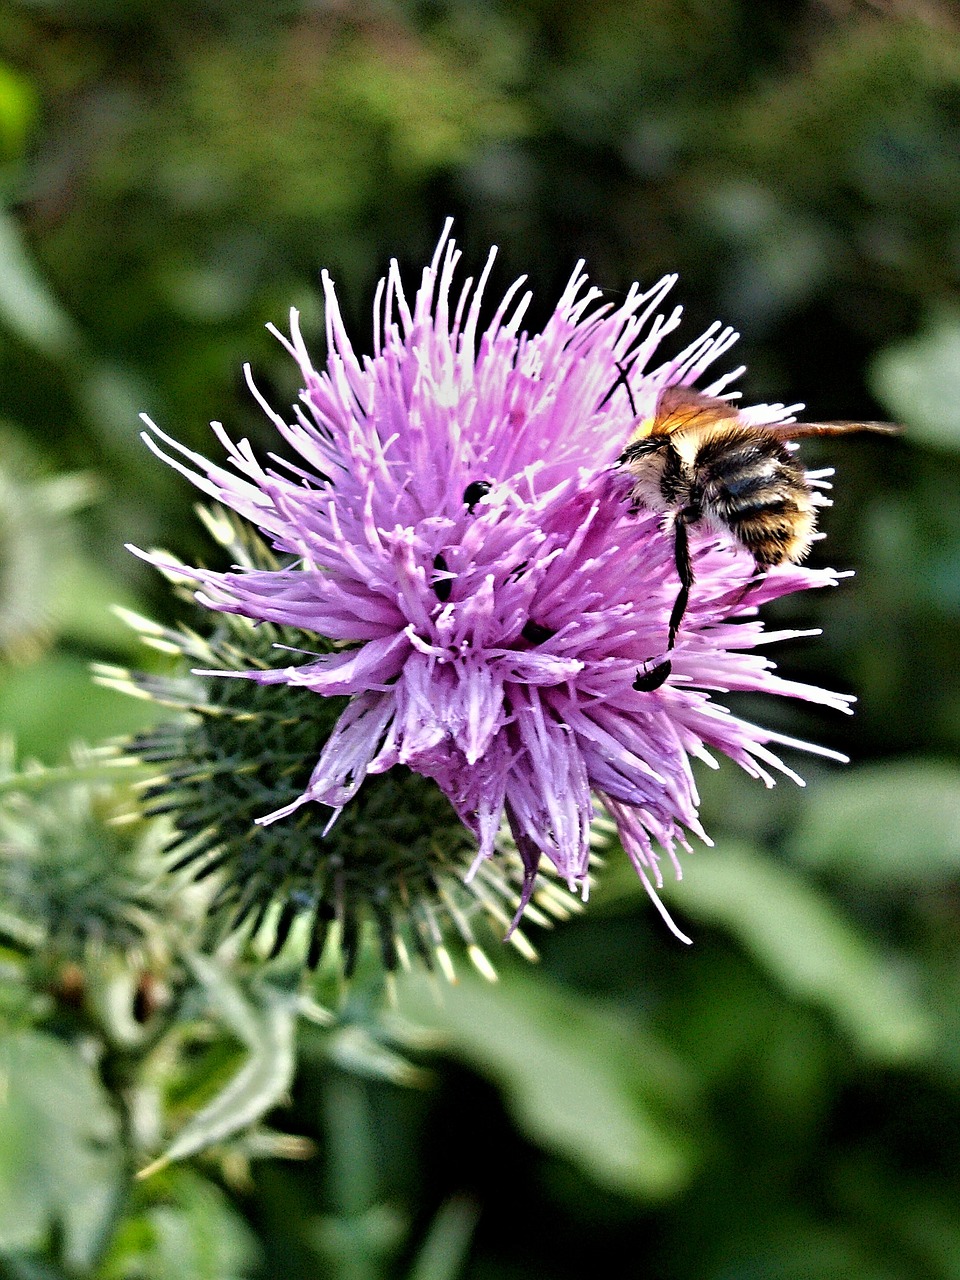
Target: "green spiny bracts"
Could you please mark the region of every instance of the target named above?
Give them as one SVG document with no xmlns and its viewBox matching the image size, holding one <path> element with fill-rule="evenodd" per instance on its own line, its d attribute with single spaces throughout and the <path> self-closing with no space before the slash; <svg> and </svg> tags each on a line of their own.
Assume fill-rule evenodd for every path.
<svg viewBox="0 0 960 1280">
<path fill-rule="evenodd" d="M 147 814 L 167 817 L 175 831 L 168 845 L 173 869 L 188 870 L 195 880 L 216 878 L 210 911 L 211 929 L 221 935 L 242 929 L 268 939 L 272 956 L 295 944 L 308 967 L 316 967 L 332 932 L 347 976 L 353 973 L 365 933 L 376 938 L 382 964 L 390 971 L 407 964 L 412 956 L 452 977 L 453 963 L 445 940 L 458 935 L 475 965 L 490 977 L 494 972 L 478 941 L 505 933 L 519 901 L 524 869 L 516 853 L 482 864 L 468 885 L 464 880 L 477 849 L 447 799 L 431 781 L 400 768 L 370 779 L 331 825 L 331 810 L 310 804 L 282 820 L 261 826 L 256 820 L 286 806 L 303 793 L 318 753 L 344 707 L 344 699 L 319 697 L 307 689 L 204 674 L 151 675 L 100 668 L 100 679 L 175 709 L 179 714 L 128 743 L 128 752 L 160 770 L 144 793 Z M 129 618 L 148 642 L 164 652 L 180 654 L 192 670 L 233 672 L 287 665 L 290 649 L 316 652 L 330 647 L 315 636 L 234 615 L 199 611 L 199 628 L 211 623 L 210 631 L 160 627 L 141 618 Z M 219 516 L 205 521 L 236 562 L 263 568 L 276 567 L 270 553 L 242 527 Z M 571 901 L 560 885 L 542 875 L 528 916 L 541 925 L 570 915 Z M 509 939 L 525 955 L 535 954 L 519 929 Z"/>
<path fill-rule="evenodd" d="M 12 945 L 51 962 L 83 961 L 91 952 L 122 953 L 134 961 L 158 960 L 165 952 L 163 924 L 171 913 L 170 889 L 159 876 L 162 870 L 160 829 L 139 819 L 129 786 L 106 782 L 59 782 L 58 771 L 31 765 L 18 776 L 21 788 L 8 792 L 0 802 L 0 898 L 4 902 L 0 934 Z M 4 748 L 0 775 L 5 781 L 14 776 L 12 762 Z"/>
</svg>

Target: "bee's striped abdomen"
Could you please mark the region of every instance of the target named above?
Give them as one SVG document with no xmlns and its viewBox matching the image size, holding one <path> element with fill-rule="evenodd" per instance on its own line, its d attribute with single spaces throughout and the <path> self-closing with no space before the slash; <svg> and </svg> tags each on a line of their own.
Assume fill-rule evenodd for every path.
<svg viewBox="0 0 960 1280">
<path fill-rule="evenodd" d="M 728 529 L 753 555 L 760 569 L 802 558 L 808 550 L 815 527 L 815 512 L 804 470 L 780 440 L 765 433 L 740 427 L 736 432 L 717 432 L 702 444 L 695 457 L 695 487 L 700 491 L 703 511 Z"/>
</svg>

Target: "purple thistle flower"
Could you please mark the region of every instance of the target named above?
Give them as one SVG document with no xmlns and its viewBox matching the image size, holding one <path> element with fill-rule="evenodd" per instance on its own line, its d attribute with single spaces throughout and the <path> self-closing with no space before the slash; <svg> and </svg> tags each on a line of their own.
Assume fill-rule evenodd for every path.
<svg viewBox="0 0 960 1280">
<path fill-rule="evenodd" d="M 667 277 L 645 293 L 635 285 L 619 306 L 604 301 L 578 266 L 542 334 L 520 330 L 530 295 L 514 284 L 482 330 L 479 309 L 494 253 L 479 279 L 452 291 L 459 256 L 447 226 L 410 306 L 395 262 L 377 291 L 373 357 L 358 358 L 344 330 L 332 282 L 324 272 L 328 357 L 323 370 L 314 369 L 293 311 L 290 340 L 276 334 L 300 366 L 304 387 L 292 423 L 270 408 L 247 375 L 252 392 L 300 463 L 258 461 L 246 440 L 232 442 L 219 423 L 211 424 L 236 471 L 228 470 L 181 446 L 148 420 L 150 447 L 207 494 L 256 524 L 290 564 L 281 570 L 187 571 L 201 586 L 197 599 L 211 608 L 312 631 L 343 647 L 276 670 L 251 670 L 249 678 L 350 698 L 298 801 L 261 819 L 269 823 L 312 801 L 342 810 L 369 775 L 403 764 L 437 782 L 479 843 L 475 867 L 495 854 L 499 828 L 506 817 L 526 869 L 525 905 L 541 857 L 549 858 L 572 888 L 588 888 L 589 831 L 596 797 L 615 821 L 623 845 L 656 905 L 663 851 L 681 876 L 677 853 L 692 833 L 704 841 L 691 762 L 721 752 L 770 786 L 775 770 L 799 780 L 771 748 L 782 745 L 844 758 L 752 724 L 729 713 L 711 694 L 751 690 L 800 698 L 848 711 L 850 698 L 778 677 L 759 646 L 811 632 L 765 632 L 757 606 L 790 592 L 837 583 L 836 572 L 783 565 L 757 579 L 754 559 L 729 536 L 691 526 L 696 581 L 671 658 L 671 677 L 651 692 L 633 687 L 638 675 L 666 655 L 668 619 L 678 591 L 672 532 L 660 514 L 632 511 L 616 461 L 637 423 L 629 396 L 614 386 L 618 365 L 630 365 L 630 389 L 637 414 L 649 416 L 663 386 L 693 383 L 738 337 L 715 324 L 673 359 L 652 365 L 657 346 L 679 324 L 680 308 L 665 317 L 658 310 L 677 277 Z M 743 412 L 754 423 L 785 421 L 797 406 L 762 405 Z M 718 396 L 742 368 L 702 388 Z"/>
</svg>

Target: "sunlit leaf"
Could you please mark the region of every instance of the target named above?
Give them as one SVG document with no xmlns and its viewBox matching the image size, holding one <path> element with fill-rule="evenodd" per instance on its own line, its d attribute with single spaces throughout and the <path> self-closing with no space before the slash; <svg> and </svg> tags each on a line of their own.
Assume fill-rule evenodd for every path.
<svg viewBox="0 0 960 1280">
<path fill-rule="evenodd" d="M 874 394 L 890 411 L 892 417 L 906 424 L 912 437 L 941 448 L 960 450 L 960 315 L 945 311 L 935 318 L 915 337 L 889 346 L 874 358 L 870 371 Z"/>
<path fill-rule="evenodd" d="M 955 881 L 960 873 L 960 771 L 942 763 L 916 762 L 862 766 L 851 772 L 820 780 L 815 802 L 804 809 L 802 822 L 790 840 L 789 848 L 796 858 L 813 867 L 829 870 L 856 882 L 897 891 Z"/>
<path fill-rule="evenodd" d="M 50 607 L 53 623 L 65 639 L 123 656 L 134 655 L 142 659 L 142 648 L 138 638 L 114 611 L 119 605 L 131 610 L 142 609 L 142 603 L 134 598 L 107 572 L 87 555 L 74 551 L 63 555 L 54 569 Z"/>
<path fill-rule="evenodd" d="M 500 1085 L 521 1129 L 537 1143 L 579 1165 L 603 1186 L 646 1199 L 673 1195 L 691 1177 L 697 1155 L 663 1100 L 689 1094 L 690 1082 L 683 1069 L 649 1033 L 575 993 L 551 985 L 542 973 L 532 977 L 512 970 L 494 987 L 469 974 L 438 1003 L 434 989 L 426 979 L 405 978 L 399 989 L 400 1014 L 442 1034 L 454 1053 Z"/>
<path fill-rule="evenodd" d="M 288 994 L 262 984 L 254 996 L 248 995 L 225 970 L 209 958 L 196 954 L 189 958 L 190 967 L 199 980 L 216 1016 L 246 1047 L 247 1055 L 239 1070 L 179 1132 L 162 1156 L 141 1172 L 144 1177 L 170 1163 L 192 1155 L 232 1135 L 259 1120 L 285 1097 L 292 1082 L 294 1071 L 295 1002 Z"/>
<path fill-rule="evenodd" d="M 26 344 L 55 359 L 71 357 L 81 343 L 80 335 L 73 322 L 54 295 L 26 250 L 18 224 L 7 214 L 0 212 L 0 319 Z"/>
<path fill-rule="evenodd" d="M 77 741 L 98 742 L 106 738 L 136 731 L 156 721 L 156 713 L 148 704 L 124 697 L 115 691 L 94 685 L 87 660 L 72 655 L 52 653 L 31 666 L 0 673 L 0 723 L 15 734 L 22 756 L 53 763 L 64 759 L 70 746 Z"/>
<path fill-rule="evenodd" d="M 408 1276 L 408 1280 L 454 1280 L 461 1274 L 480 1212 L 478 1204 L 460 1195 L 443 1203 L 431 1224 L 426 1238 L 420 1248 Z"/>
<path fill-rule="evenodd" d="M 5 159 L 17 158 L 22 155 L 29 133 L 35 121 L 37 113 L 37 93 L 31 81 L 7 64 L 0 64 L 0 151 Z"/>
<path fill-rule="evenodd" d="M 39 1032 L 25 1031 L 7 1035 L 0 1044 L 0 1250 L 28 1249 L 40 1245 L 52 1228 L 62 1233 L 64 1258 L 74 1266 L 89 1266 L 113 1212 L 119 1191 L 122 1162 L 118 1138 L 118 1119 L 92 1067 L 63 1042 Z"/>
<path fill-rule="evenodd" d="M 114 1240 L 102 1270 L 103 1280 L 126 1280 L 134 1275 L 160 1280 L 239 1280 L 255 1269 L 258 1254 L 255 1239 L 242 1217 L 219 1188 L 186 1168 L 169 1171 L 162 1184 L 162 1203 L 155 1203 L 125 1222 Z"/>
<path fill-rule="evenodd" d="M 68 517 L 73 511 L 89 502 L 94 491 L 90 476 L 75 473 L 49 477 L 38 454 L 24 433 L 4 424 L 0 426 L 0 660 L 30 661 L 51 641 L 56 625 L 58 586 L 68 580 L 73 537 Z"/>
<path fill-rule="evenodd" d="M 425 1073 L 383 1042 L 368 1028 L 355 1023 L 347 1023 L 333 1031 L 325 1038 L 325 1047 L 329 1060 L 345 1071 L 372 1079 L 388 1080 L 395 1084 L 410 1086 L 425 1083 Z"/>
<path fill-rule="evenodd" d="M 725 843 L 717 851 L 686 861 L 683 883 L 669 886 L 667 896 L 695 921 L 719 925 L 729 930 L 786 990 L 829 1011 L 864 1055 L 887 1062 L 912 1062 L 924 1058 L 936 1037 L 931 1013 L 923 1007 L 891 959 L 862 934 L 825 895 L 788 865 L 743 846 Z"/>
</svg>

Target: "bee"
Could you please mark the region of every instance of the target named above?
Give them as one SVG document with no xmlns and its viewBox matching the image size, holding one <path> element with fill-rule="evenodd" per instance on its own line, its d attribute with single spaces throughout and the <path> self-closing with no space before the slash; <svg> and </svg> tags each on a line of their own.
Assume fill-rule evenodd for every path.
<svg viewBox="0 0 960 1280">
<path fill-rule="evenodd" d="M 687 532 L 693 525 L 727 534 L 752 554 L 759 574 L 779 564 L 800 562 L 807 554 L 816 531 L 815 489 L 788 443 L 801 437 L 867 431 L 894 433 L 897 427 L 880 422 L 841 422 L 757 424 L 747 422 L 732 403 L 679 384 L 662 389 L 652 417 L 642 421 L 616 463 L 631 480 L 629 495 L 633 508 L 663 513 L 674 536 L 674 556 L 680 587 L 668 624 L 667 652 L 673 649 L 695 580 Z M 634 687 L 647 692 L 659 688 L 671 673 L 671 662 L 666 660 L 638 673 Z M 620 378 L 634 407 L 625 370 L 620 369 Z"/>
</svg>

